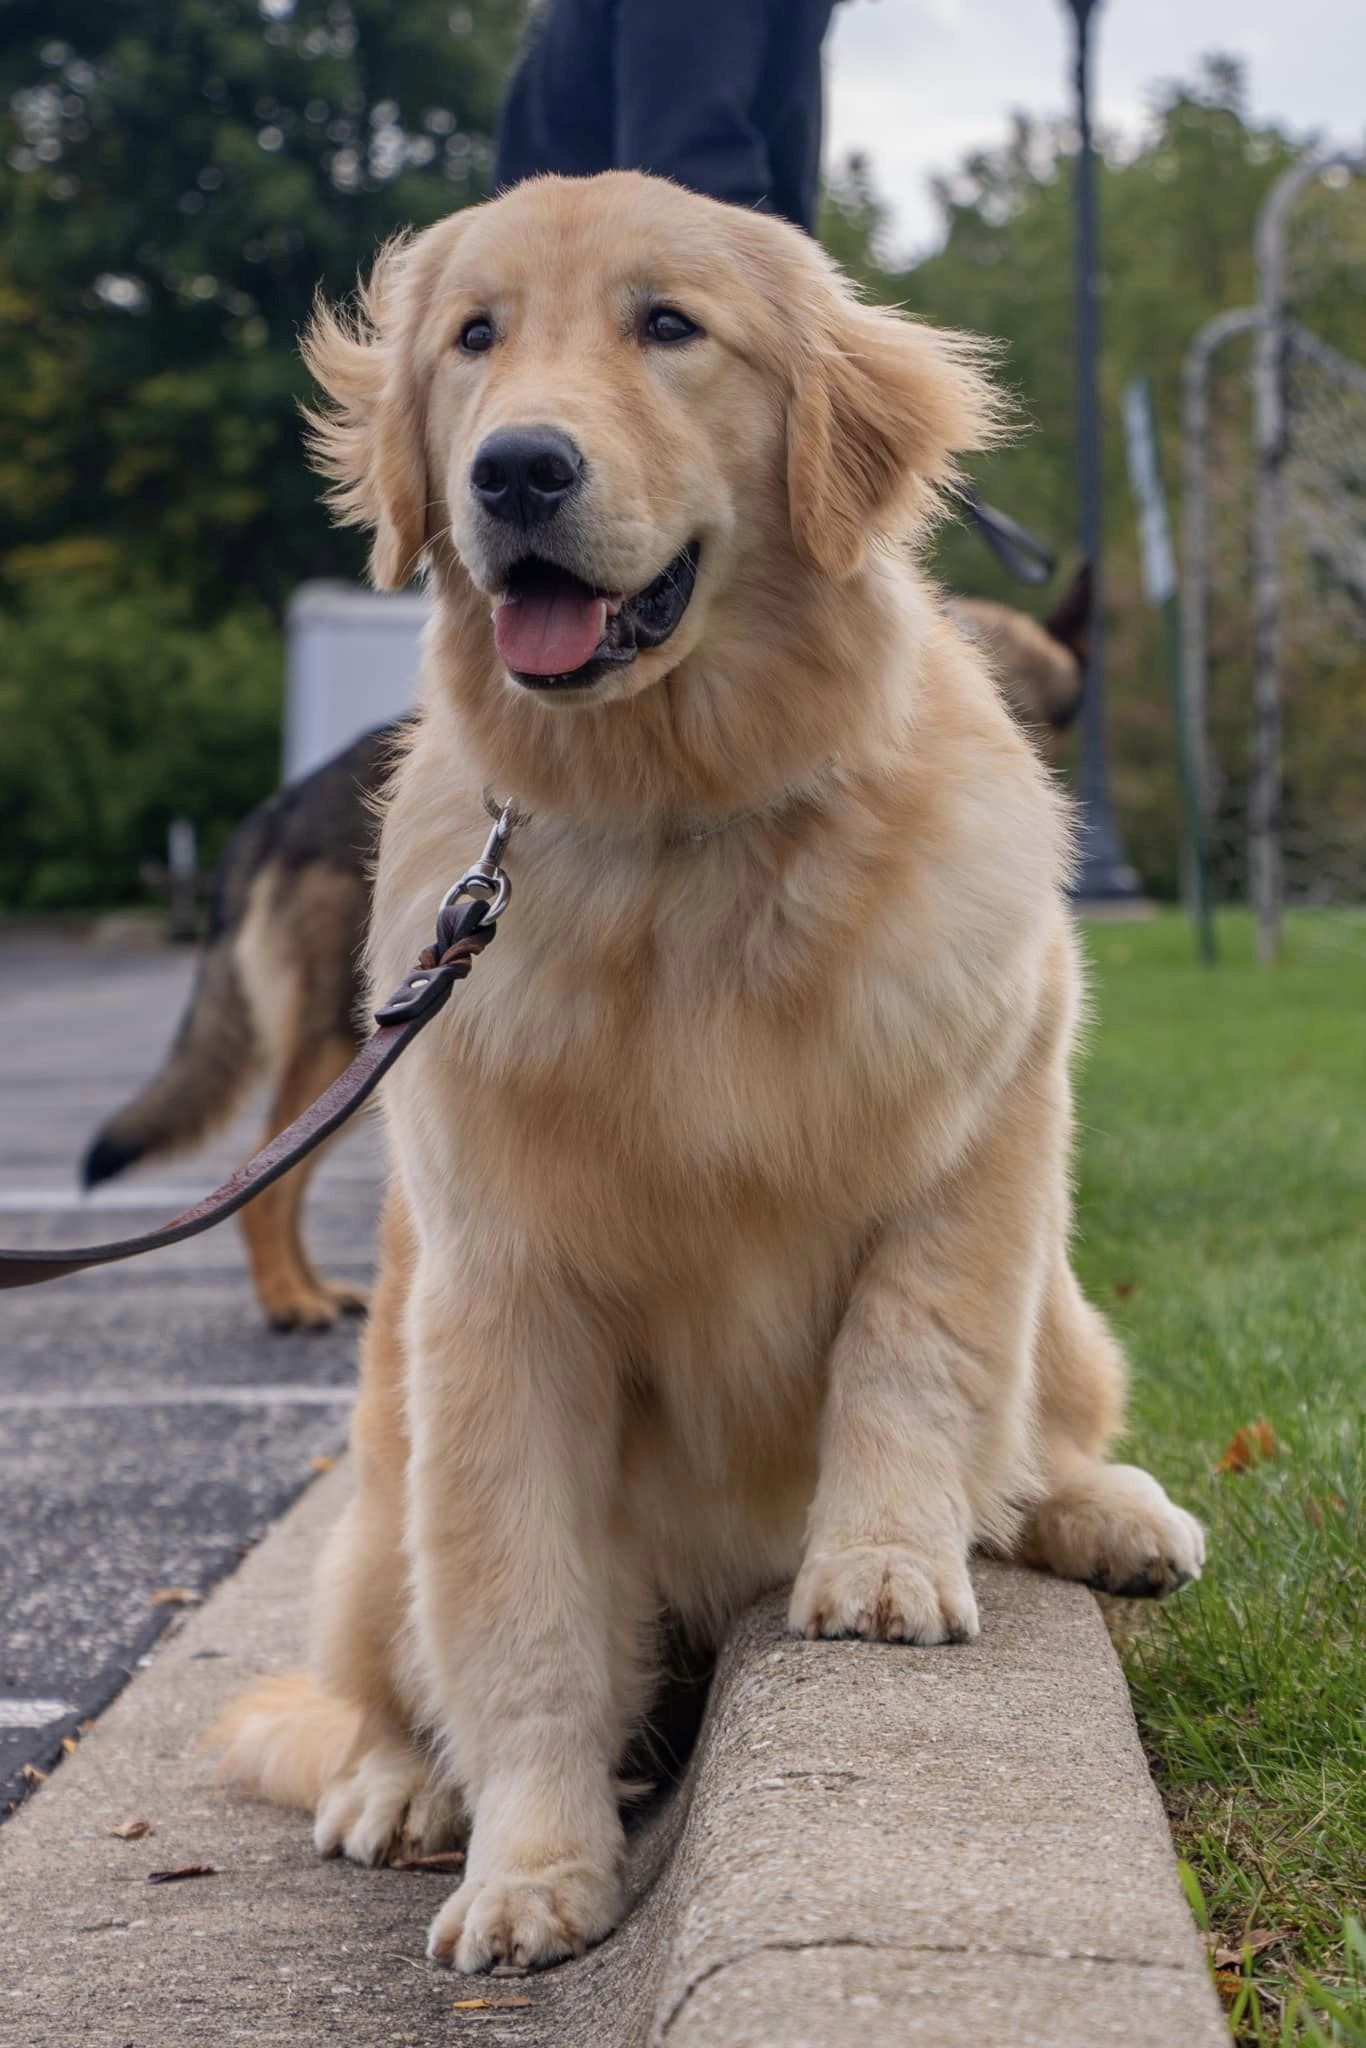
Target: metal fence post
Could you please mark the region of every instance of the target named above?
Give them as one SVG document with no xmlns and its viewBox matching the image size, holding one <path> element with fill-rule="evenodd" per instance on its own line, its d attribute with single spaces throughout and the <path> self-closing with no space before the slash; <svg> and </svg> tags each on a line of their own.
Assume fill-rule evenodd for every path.
<svg viewBox="0 0 1366 2048">
<path fill-rule="evenodd" d="M 193 941 L 198 935 L 198 887 L 197 836 L 194 822 L 187 817 L 179 816 L 170 821 L 167 836 L 167 874 L 169 894 L 169 936 L 176 941 Z"/>
<path fill-rule="evenodd" d="M 1210 591 L 1209 434 L 1209 383 L 1213 358 L 1226 341 L 1255 330 L 1261 323 L 1260 307 L 1231 309 L 1214 317 L 1199 330 L 1187 348 L 1181 372 L 1182 470 L 1182 540 L 1181 667 L 1188 747 L 1208 842 L 1218 802 L 1218 773 L 1208 745 L 1208 630 Z"/>
<path fill-rule="evenodd" d="M 1074 892 L 1081 902 L 1120 904 L 1140 899 L 1139 879 L 1127 860 L 1110 794 L 1104 691 L 1104 570 L 1102 524 L 1101 420 L 1098 381 L 1099 327 L 1095 161 L 1089 104 L 1090 24 L 1098 0 L 1064 0 L 1075 23 L 1075 87 L 1079 145 L 1075 169 L 1077 422 L 1082 555 L 1091 565 L 1093 590 L 1089 656 L 1081 717 L 1077 782 L 1080 866 Z"/>
</svg>

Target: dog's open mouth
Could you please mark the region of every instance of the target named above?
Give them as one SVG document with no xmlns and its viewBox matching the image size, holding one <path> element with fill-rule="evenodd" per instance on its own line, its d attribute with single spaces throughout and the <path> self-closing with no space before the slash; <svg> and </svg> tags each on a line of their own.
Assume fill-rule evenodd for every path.
<svg viewBox="0 0 1366 2048">
<path fill-rule="evenodd" d="M 642 590 L 630 597 L 599 592 L 567 571 L 537 557 L 527 556 L 513 567 L 493 612 L 494 638 L 499 655 L 519 683 L 537 689 L 586 688 L 612 668 L 629 664 L 640 650 L 659 646 L 673 634 L 689 605 L 696 579 L 701 544 L 693 542 Z"/>
</svg>

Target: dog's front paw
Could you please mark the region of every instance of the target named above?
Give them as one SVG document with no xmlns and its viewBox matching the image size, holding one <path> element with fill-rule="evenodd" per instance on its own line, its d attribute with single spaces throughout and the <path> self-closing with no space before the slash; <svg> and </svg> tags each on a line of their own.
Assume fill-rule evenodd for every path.
<svg viewBox="0 0 1366 2048">
<path fill-rule="evenodd" d="M 442 1907 L 429 1929 L 427 1952 L 434 1960 L 451 1961 L 460 1972 L 477 1973 L 503 1963 L 525 1968 L 549 1965 L 580 1954 L 615 1926 L 622 1905 L 618 1877 L 587 1866 L 559 1866 L 545 1871 L 467 1879 Z"/>
<path fill-rule="evenodd" d="M 1064 1484 L 1035 1510 L 1022 1550 L 1023 1561 L 1047 1567 L 1060 1576 L 1081 1580 L 1097 1589 L 1129 1598 L 1161 1596 L 1199 1577 L 1205 1558 L 1205 1534 L 1195 1518 L 1170 1500 L 1156 1479 L 1137 1467 L 1098 1464 Z"/>
<path fill-rule="evenodd" d="M 796 1580 L 789 1609 L 789 1629 L 808 1638 L 856 1636 L 864 1639 L 929 1645 L 972 1640 L 980 1633 L 977 1608 L 965 1561 L 931 1559 L 905 1544 L 867 1545 L 808 1555 Z"/>
</svg>

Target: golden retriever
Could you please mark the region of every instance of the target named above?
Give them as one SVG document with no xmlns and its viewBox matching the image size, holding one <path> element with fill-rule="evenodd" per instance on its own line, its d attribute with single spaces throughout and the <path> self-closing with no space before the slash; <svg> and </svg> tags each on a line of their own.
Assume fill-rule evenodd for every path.
<svg viewBox="0 0 1366 2048">
<path fill-rule="evenodd" d="M 435 901 L 485 837 L 481 784 L 531 812 L 510 857 L 517 898 L 491 951 L 386 1085 L 392 1179 L 354 1436 L 356 1495 L 321 1568 L 314 1670 L 241 1702 L 228 1725 L 230 1773 L 265 1795 L 315 1805 L 317 1847 L 370 1862 L 471 1829 L 465 1879 L 433 1921 L 428 1950 L 466 1970 L 555 1962 L 607 1933 L 620 1911 L 619 1760 L 646 1703 L 661 1612 L 713 1639 L 760 1590 L 790 1579 L 794 1632 L 930 1646 L 977 1635 L 969 1558 L 975 1544 L 1124 1593 L 1167 1591 L 1200 1571 L 1202 1532 L 1144 1471 L 1103 1461 L 1122 1409 L 1121 1357 L 1069 1266 L 1069 1063 L 1080 984 L 1067 907 L 1068 823 L 1044 770 L 906 548 L 996 416 L 978 345 L 861 304 L 818 248 L 793 228 L 634 174 L 531 182 L 386 254 L 355 319 L 318 311 L 308 356 L 331 400 L 315 430 L 343 517 L 372 527 L 375 581 L 397 587 L 424 561 L 436 596 L 421 720 L 396 777 L 382 833 L 370 952 L 371 987 L 385 994 L 429 939 Z"/>
</svg>

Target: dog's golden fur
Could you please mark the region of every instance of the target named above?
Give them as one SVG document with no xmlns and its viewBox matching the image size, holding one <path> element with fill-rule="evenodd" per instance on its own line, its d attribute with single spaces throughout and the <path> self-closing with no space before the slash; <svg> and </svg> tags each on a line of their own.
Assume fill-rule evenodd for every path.
<svg viewBox="0 0 1366 2048">
<path fill-rule="evenodd" d="M 712 1637 L 762 1588 L 790 1578 L 793 1630 L 935 1645 L 977 1633 L 968 1557 L 975 1543 L 1117 1589 L 1161 1591 L 1200 1569 L 1201 1532 L 1146 1473 L 1102 1461 L 1121 1414 L 1121 1358 L 1068 1264 L 1069 1064 L 1080 982 L 1065 902 L 1068 822 L 1044 770 L 905 549 L 966 450 L 993 432 L 979 348 L 863 305 L 797 231 L 633 174 L 584 181 L 542 180 L 430 230 L 386 259 L 357 325 L 320 310 L 309 347 L 330 404 L 316 431 L 344 515 L 373 526 L 376 580 L 397 584 L 425 555 L 437 598 L 422 719 L 396 777 L 382 837 L 369 968 L 377 990 L 397 983 L 428 936 L 434 902 L 483 836 L 486 781 L 533 812 L 511 854 L 517 896 L 494 948 L 386 1085 L 393 1182 L 354 1435 L 357 1490 L 319 1579 L 314 1687 L 246 1701 L 233 1728 L 228 1766 L 243 1783 L 316 1806 L 319 1847 L 377 1861 L 413 1834 L 432 1847 L 472 1818 L 467 1877 L 434 1920 L 429 1947 L 465 1969 L 558 1959 L 608 1931 L 619 1911 L 618 1759 L 647 1698 L 653 1628 L 663 1607 Z M 548 420 L 576 439 L 589 465 L 576 557 L 600 589 L 638 591 L 694 537 L 702 543 L 696 592 L 672 639 L 568 702 L 524 691 L 497 660 L 487 614 L 497 582 L 466 471 L 491 427 Z M 705 332 L 683 350 L 651 350 L 638 325 L 650 301 L 681 307 Z M 451 345 L 473 314 L 492 317 L 499 345 L 475 358 Z"/>
</svg>

